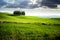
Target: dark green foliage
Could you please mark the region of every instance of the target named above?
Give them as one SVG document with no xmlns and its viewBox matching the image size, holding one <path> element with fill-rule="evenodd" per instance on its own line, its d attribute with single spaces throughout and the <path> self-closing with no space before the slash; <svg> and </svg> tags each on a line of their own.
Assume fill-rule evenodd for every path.
<svg viewBox="0 0 60 40">
<path fill-rule="evenodd" d="M 25 12 L 23 11 L 14 11 L 14 15 L 16 16 L 25 15 Z"/>
<path fill-rule="evenodd" d="M 14 15 L 21 15 L 21 12 L 19 11 L 14 11 Z"/>
<path fill-rule="evenodd" d="M 22 15 L 25 15 L 25 12 L 23 10 Z"/>
</svg>

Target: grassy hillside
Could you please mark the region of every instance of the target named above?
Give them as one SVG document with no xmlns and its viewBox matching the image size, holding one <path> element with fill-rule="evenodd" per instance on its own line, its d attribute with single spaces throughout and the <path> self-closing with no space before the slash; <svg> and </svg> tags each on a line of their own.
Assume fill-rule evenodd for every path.
<svg viewBox="0 0 60 40">
<path fill-rule="evenodd" d="M 53 18 L 55 19 L 51 18 L 52 19 L 48 18 L 41 18 L 30 16 L 13 16 L 10 14 L 4 13 L 0 13 L 0 40 L 60 40 L 60 19 Z"/>
<path fill-rule="evenodd" d="M 49 19 L 51 18 L 42 18 L 30 16 L 12 16 L 12 14 L 4 13 L 0 13 L 0 20 L 4 20 L 2 21 L 6 20 L 7 21 L 17 22 L 30 23 L 38 22 L 41 23 L 41 22 L 46 23 L 53 23 L 60 24 L 60 19 L 56 18 L 52 19 L 54 18 Z"/>
</svg>

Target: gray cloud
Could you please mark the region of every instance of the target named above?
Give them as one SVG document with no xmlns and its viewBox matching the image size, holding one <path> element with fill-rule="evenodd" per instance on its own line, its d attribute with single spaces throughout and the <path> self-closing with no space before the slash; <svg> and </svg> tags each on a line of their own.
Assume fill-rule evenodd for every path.
<svg viewBox="0 0 60 40">
<path fill-rule="evenodd" d="M 2 0 L 0 0 L 0 7 L 1 7 L 7 4 L 7 3 Z"/>
<path fill-rule="evenodd" d="M 44 6 L 46 6 L 50 8 L 56 8 L 58 6 L 55 4 L 59 4 L 60 2 L 59 0 L 37 0 L 36 3 L 38 4 L 28 4 L 32 1 L 28 0 L 21 0 L 23 1 L 19 0 L 13 0 L 14 3 L 11 3 L 11 0 L 10 3 L 6 2 L 7 1 L 0 0 L 0 9 L 1 7 L 4 8 L 36 8 Z"/>
</svg>

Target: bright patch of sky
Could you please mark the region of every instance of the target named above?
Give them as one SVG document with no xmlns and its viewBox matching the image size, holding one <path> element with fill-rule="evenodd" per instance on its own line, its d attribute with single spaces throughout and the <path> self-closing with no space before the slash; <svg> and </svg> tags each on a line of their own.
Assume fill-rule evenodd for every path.
<svg viewBox="0 0 60 40">
<path fill-rule="evenodd" d="M 38 0 L 31 0 L 32 4 L 36 4 L 36 1 Z"/>
</svg>

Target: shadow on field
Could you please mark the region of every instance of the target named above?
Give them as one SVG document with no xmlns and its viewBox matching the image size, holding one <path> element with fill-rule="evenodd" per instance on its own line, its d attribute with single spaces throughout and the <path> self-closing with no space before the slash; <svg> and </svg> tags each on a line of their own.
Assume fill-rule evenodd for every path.
<svg viewBox="0 0 60 40">
<path fill-rule="evenodd" d="M 60 40 L 60 36 L 56 36 L 55 39 L 56 40 Z"/>
<path fill-rule="evenodd" d="M 60 18 L 52 18 L 50 19 L 56 20 L 60 20 Z"/>
<path fill-rule="evenodd" d="M 39 33 L 31 32 L 23 33 L 20 31 L 16 30 L 15 33 L 16 34 L 14 34 L 8 30 L 4 31 L 0 29 L 0 40 L 60 40 L 60 35 L 58 36 L 55 35 L 54 37 L 51 36 L 50 38 L 50 35 L 45 33 L 46 34 L 42 35 Z M 35 36 L 35 34 L 36 34 L 36 35 Z"/>
<path fill-rule="evenodd" d="M 44 23 L 39 23 L 35 22 L 33 23 L 29 23 L 17 22 L 5 21 L 0 21 L 0 23 L 9 23 L 20 24 L 34 24 L 40 26 L 40 25 L 44 25 L 55 26 L 60 26 L 60 24 L 54 24 L 48 23 L 50 24 Z"/>
<path fill-rule="evenodd" d="M 12 14 L 6 14 L 9 16 L 15 16 Z"/>
</svg>

